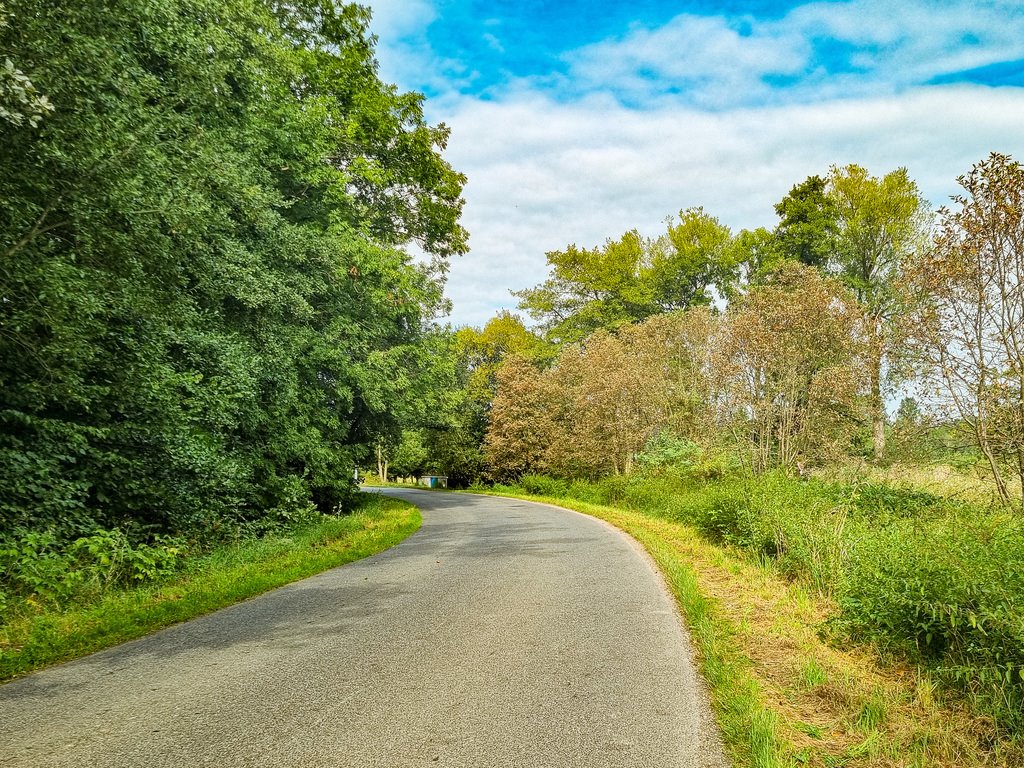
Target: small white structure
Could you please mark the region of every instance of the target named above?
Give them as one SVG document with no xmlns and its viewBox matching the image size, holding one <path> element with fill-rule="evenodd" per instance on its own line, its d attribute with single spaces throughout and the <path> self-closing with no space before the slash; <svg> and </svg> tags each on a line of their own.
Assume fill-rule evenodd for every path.
<svg viewBox="0 0 1024 768">
<path fill-rule="evenodd" d="M 448 476 L 436 475 L 423 475 L 417 479 L 417 484 L 426 486 L 430 488 L 447 488 Z"/>
</svg>

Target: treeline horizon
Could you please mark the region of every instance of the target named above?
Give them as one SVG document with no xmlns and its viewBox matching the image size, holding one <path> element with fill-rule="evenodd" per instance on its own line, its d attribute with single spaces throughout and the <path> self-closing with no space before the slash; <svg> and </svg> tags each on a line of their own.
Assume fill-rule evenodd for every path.
<svg viewBox="0 0 1024 768">
<path fill-rule="evenodd" d="M 963 191 L 948 208 L 931 209 L 904 168 L 876 177 L 859 165 L 838 166 L 796 184 L 775 207 L 777 227 L 732 232 L 701 207 L 681 211 L 660 237 L 646 238 L 634 229 L 591 249 L 573 245 L 547 254 L 549 278 L 535 287 L 514 292 L 533 325 L 504 310 L 481 328 L 465 327 L 456 332 L 467 429 L 459 455 L 437 453 L 414 431 L 394 451 L 396 473 L 410 475 L 428 464 L 464 485 L 476 480 L 504 481 L 535 472 L 589 478 L 628 471 L 646 448 L 682 440 L 682 447 L 756 473 L 776 468 L 801 473 L 854 458 L 880 462 L 951 453 L 964 446 L 989 476 L 1001 503 L 1016 503 L 1024 457 L 1020 432 L 1023 326 L 1020 322 L 1024 245 L 1024 172 L 1013 158 L 993 152 L 958 179 Z M 904 398 L 893 425 L 885 403 L 898 388 L 917 395 Z M 928 432 L 929 415 L 942 428 Z M 889 448 L 895 426 L 900 446 Z"/>
</svg>

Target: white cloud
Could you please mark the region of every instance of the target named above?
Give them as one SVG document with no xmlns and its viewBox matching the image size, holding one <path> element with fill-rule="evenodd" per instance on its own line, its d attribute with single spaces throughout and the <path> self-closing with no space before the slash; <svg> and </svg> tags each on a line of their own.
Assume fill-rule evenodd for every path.
<svg viewBox="0 0 1024 768">
<path fill-rule="evenodd" d="M 775 20 L 682 16 L 660 29 L 633 26 L 618 37 L 565 54 L 570 76 L 560 80 L 522 78 L 490 87 L 487 100 L 459 93 L 476 79 L 475 62 L 452 61 L 429 47 L 426 28 L 440 16 L 429 0 L 382 0 L 374 4 L 383 76 L 405 87 L 438 92 L 425 103 L 429 119 L 453 127 L 447 159 L 468 177 L 464 223 L 470 233 L 472 253 L 452 263 L 447 292 L 454 302 L 453 323 L 483 324 L 498 308 L 516 306 L 508 290 L 533 286 L 546 278 L 545 252 L 573 243 L 589 247 L 634 228 L 651 237 L 662 232 L 664 219 L 687 207 L 700 205 L 735 230 L 776 223 L 773 206 L 794 184 L 835 164 L 859 163 L 877 175 L 904 165 L 936 207 L 958 190 L 955 178 L 994 150 L 1024 158 L 1024 89 L 920 85 L 938 75 L 1024 57 L 1024 14 L 1018 0 L 859 0 L 808 3 Z M 851 54 L 863 72 L 827 73 L 829 39 Z M 794 76 L 794 87 L 771 89 L 763 79 L 769 75 Z M 500 19 L 483 25 L 507 46 Z M 621 95 L 633 95 L 633 109 L 623 106 Z M 673 83 L 690 89 L 684 94 L 670 93 Z"/>
<path fill-rule="evenodd" d="M 803 70 L 810 52 L 801 37 L 774 25 L 735 25 L 725 18 L 684 14 L 659 28 L 634 27 L 625 38 L 592 44 L 572 52 L 565 57 L 571 66 L 570 75 L 574 87 L 632 93 L 661 92 L 666 88 L 686 88 L 688 100 L 713 106 L 734 102 L 741 93 L 744 99 L 764 97 L 770 89 L 762 80 L 767 75 L 795 75 Z"/>
<path fill-rule="evenodd" d="M 448 104 L 453 135 L 447 158 L 468 177 L 464 223 L 471 233 L 472 253 L 453 262 L 447 290 L 454 303 L 453 323 L 481 324 L 499 308 L 516 305 L 507 290 L 532 286 L 546 278 L 545 252 L 572 243 L 589 247 L 634 228 L 651 237 L 662 232 L 664 219 L 685 207 L 700 205 L 734 229 L 775 225 L 773 206 L 792 185 L 835 164 L 860 163 L 877 175 L 904 165 L 934 205 L 944 204 L 957 189 L 954 178 L 994 150 L 1024 158 L 1024 90 L 971 86 L 926 87 L 896 96 L 712 113 L 669 105 L 647 112 L 628 110 L 603 97 L 563 105 L 537 93 L 489 103 L 466 98 Z"/>
<path fill-rule="evenodd" d="M 848 2 L 817 2 L 799 6 L 780 19 L 759 20 L 752 17 L 681 15 L 658 28 L 635 25 L 622 35 L 564 54 L 571 70 L 560 86 L 566 93 L 604 91 L 615 93 L 629 103 L 649 104 L 670 95 L 692 105 L 709 108 L 802 101 L 820 101 L 825 98 L 887 93 L 927 82 L 933 77 L 1024 57 L 1024 13 L 1018 4 L 1000 2 L 913 0 L 852 0 Z M 786 86 L 778 85 L 779 77 L 792 79 Z"/>
<path fill-rule="evenodd" d="M 887 0 L 857 0 L 849 3 L 813 3 L 795 8 L 780 24 L 802 35 L 833 39 L 866 48 L 853 59 L 855 63 L 888 84 L 910 83 L 928 79 L 936 75 L 970 69 L 1001 61 L 1017 59 L 1024 55 L 1024 14 L 1018 2 L 974 0 L 904 0 L 897 4 Z"/>
</svg>

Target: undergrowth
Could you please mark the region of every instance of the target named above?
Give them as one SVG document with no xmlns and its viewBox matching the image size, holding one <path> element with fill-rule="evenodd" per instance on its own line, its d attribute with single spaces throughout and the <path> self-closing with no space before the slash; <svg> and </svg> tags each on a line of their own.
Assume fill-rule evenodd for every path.
<svg viewBox="0 0 1024 768">
<path fill-rule="evenodd" d="M 1024 727 L 1024 521 L 1000 511 L 949 500 L 911 487 L 870 482 L 841 483 L 771 474 L 756 477 L 735 475 L 714 479 L 687 477 L 684 473 L 647 473 L 605 478 L 593 483 L 534 476 L 523 477 L 516 488 L 537 495 L 613 506 L 692 526 L 713 543 L 734 547 L 788 579 L 833 602 L 838 610 L 821 629 L 838 642 L 869 642 L 883 654 L 917 664 L 946 688 L 970 699 L 975 710 L 991 717 L 1002 732 L 1021 737 Z"/>
<path fill-rule="evenodd" d="M 422 517 L 410 503 L 366 493 L 355 512 L 339 516 L 314 513 L 273 527 L 259 535 L 239 536 L 204 549 L 180 539 L 161 538 L 135 543 L 124 530 L 98 531 L 62 545 L 51 533 L 22 533 L 0 543 L 0 582 L 5 596 L 0 616 L 0 681 L 53 663 L 80 656 L 217 609 L 287 583 L 376 553 L 401 541 L 418 528 Z"/>
</svg>

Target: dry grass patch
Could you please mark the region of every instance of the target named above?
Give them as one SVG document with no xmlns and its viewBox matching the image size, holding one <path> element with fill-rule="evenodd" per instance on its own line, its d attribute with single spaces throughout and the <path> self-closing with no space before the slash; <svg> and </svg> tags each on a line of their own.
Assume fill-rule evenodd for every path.
<svg viewBox="0 0 1024 768">
<path fill-rule="evenodd" d="M 735 629 L 734 638 L 751 661 L 751 674 L 757 679 L 767 706 L 779 714 L 780 735 L 791 744 L 791 758 L 801 765 L 822 766 L 1003 766 L 1024 764 L 1024 751 L 996 740 L 991 722 L 939 697 L 931 680 L 910 667 L 885 663 L 870 647 L 840 648 L 826 641 L 826 626 L 835 609 L 829 601 L 783 579 L 737 554 L 706 542 L 688 526 L 618 511 L 607 519 L 620 527 L 641 526 L 653 532 L 692 564 L 702 593 L 712 598 Z"/>
<path fill-rule="evenodd" d="M 819 473 L 822 479 L 852 486 L 865 481 L 899 487 L 914 488 L 944 499 L 957 500 L 983 507 L 998 506 L 998 495 L 990 472 L 983 466 L 961 470 L 947 464 L 934 464 L 928 465 L 895 463 L 885 467 L 878 467 L 862 462 L 837 469 L 833 469 Z M 1008 478 L 1008 489 L 1012 497 L 1019 499 L 1021 494 L 1020 483 Z"/>
</svg>

